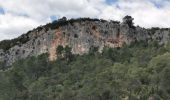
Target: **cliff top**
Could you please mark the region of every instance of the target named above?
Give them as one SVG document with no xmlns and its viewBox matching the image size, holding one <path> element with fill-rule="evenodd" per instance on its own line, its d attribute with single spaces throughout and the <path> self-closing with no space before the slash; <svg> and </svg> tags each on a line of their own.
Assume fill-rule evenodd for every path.
<svg viewBox="0 0 170 100">
<path fill-rule="evenodd" d="M 52 30 L 56 29 L 62 26 L 64 26 L 70 24 L 72 25 L 73 23 L 77 22 L 79 23 L 87 21 L 92 22 L 101 22 L 103 23 L 108 22 L 112 22 L 117 24 L 121 24 L 120 23 L 119 21 L 115 21 L 111 20 L 110 21 L 102 19 L 92 18 L 84 18 L 70 19 L 66 20 L 68 19 L 65 17 L 62 18 L 57 20 L 56 20 L 50 23 L 45 24 L 47 25 L 40 26 L 31 30 L 26 33 L 22 35 L 17 38 L 12 39 L 10 40 L 6 40 L 0 41 L 0 49 L 4 50 L 5 51 L 9 50 L 12 47 L 16 45 L 20 45 L 25 43 L 31 39 L 29 38 L 33 38 L 29 36 L 30 34 L 30 33 L 34 32 L 38 32 L 44 29 L 45 31 Z M 131 28 L 135 28 L 137 26 L 134 26 L 133 20 L 135 19 L 133 18 L 132 17 L 127 15 L 127 17 L 126 15 L 123 19 L 123 22 L 121 23 L 125 24 L 129 24 L 127 25 Z M 155 27 L 151 27 L 153 28 L 148 28 L 147 30 L 152 32 L 150 33 L 152 33 L 157 30 L 167 30 L 170 28 L 163 28 Z"/>
</svg>

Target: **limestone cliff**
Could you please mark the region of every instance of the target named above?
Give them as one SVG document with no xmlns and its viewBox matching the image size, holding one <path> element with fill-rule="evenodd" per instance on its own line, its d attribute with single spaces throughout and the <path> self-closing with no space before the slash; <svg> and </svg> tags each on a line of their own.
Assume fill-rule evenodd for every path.
<svg viewBox="0 0 170 100">
<path fill-rule="evenodd" d="M 125 16 L 122 23 L 121 23 L 114 21 L 109 21 L 94 19 L 85 18 L 66 20 L 66 18 L 62 19 L 59 20 L 37 28 L 15 39 L 6 41 L 2 41 L 0 44 L 1 45 L 0 54 L 0 61 L 5 65 L 10 65 L 16 61 L 25 58 L 29 56 L 35 56 L 39 55 L 43 53 L 49 53 L 49 59 L 52 60 L 56 59 L 56 49 L 58 45 L 69 46 L 72 48 L 72 53 L 75 54 L 83 54 L 88 52 L 90 47 L 93 46 L 99 47 L 99 51 L 101 51 L 105 45 L 112 48 L 116 47 L 120 47 L 124 44 L 130 44 L 131 42 L 140 41 L 157 41 L 161 44 L 165 44 L 169 41 L 170 35 L 170 29 L 161 29 L 157 28 L 153 29 L 147 29 L 133 26 L 132 18 L 130 16 L 126 16 L 126 18 Z M 7 46 L 9 48 L 4 48 Z M 5 47 L 3 46 L 6 45 Z"/>
</svg>

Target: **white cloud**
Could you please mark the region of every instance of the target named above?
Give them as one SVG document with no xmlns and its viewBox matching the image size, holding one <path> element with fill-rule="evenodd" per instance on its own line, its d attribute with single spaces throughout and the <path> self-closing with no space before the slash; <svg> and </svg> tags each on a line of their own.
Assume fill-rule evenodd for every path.
<svg viewBox="0 0 170 100">
<path fill-rule="evenodd" d="M 170 2 L 167 1 L 169 0 L 118 0 L 118 1 L 108 5 L 105 1 L 106 0 L 0 0 L 0 7 L 4 8 L 5 13 L 4 15 L 0 14 L 0 40 L 5 39 L 7 39 L 19 36 L 21 33 L 25 33 L 25 32 L 38 26 L 39 25 L 44 24 L 48 22 L 50 22 L 50 16 L 55 15 L 59 17 L 65 16 L 69 18 L 76 17 L 94 17 L 108 19 L 117 20 L 121 21 L 122 17 L 126 15 L 130 15 L 135 18 L 134 23 L 135 21 L 135 25 L 139 25 L 143 27 L 158 27 L 156 26 L 163 27 L 170 27 L 170 19 L 168 18 L 170 15 Z"/>
<path fill-rule="evenodd" d="M 0 15 L 0 37 L 1 35 L 0 39 L 9 39 L 19 36 L 17 35 L 21 35 L 26 30 L 34 29 L 33 28 L 38 26 L 43 23 L 37 22 L 34 20 L 26 17 L 20 16 L 16 16 L 8 13 L 4 15 Z"/>
<path fill-rule="evenodd" d="M 151 27 L 170 27 L 170 19 L 167 17 L 170 16 L 170 2 L 166 1 L 157 0 L 156 2 L 158 2 L 163 5 L 162 6 L 161 8 L 157 7 L 154 3 L 149 1 L 150 0 L 119 0 L 118 2 L 113 4 L 110 6 L 104 7 L 106 8 L 101 11 L 103 11 L 100 15 L 100 17 L 108 19 L 113 19 L 120 20 L 126 15 L 132 15 L 130 16 L 134 17 L 134 21 L 135 25 L 137 25 L 148 28 Z"/>
</svg>

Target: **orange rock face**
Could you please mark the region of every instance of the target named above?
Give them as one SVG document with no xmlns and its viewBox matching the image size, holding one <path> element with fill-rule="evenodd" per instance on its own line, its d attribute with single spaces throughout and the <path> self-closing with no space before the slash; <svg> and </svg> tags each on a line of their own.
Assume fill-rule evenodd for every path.
<svg viewBox="0 0 170 100">
<path fill-rule="evenodd" d="M 62 37 L 62 32 L 60 28 L 56 30 L 55 36 L 53 42 L 52 40 L 51 46 L 49 50 L 49 60 L 52 61 L 56 60 L 57 56 L 56 49 L 59 45 L 64 45 L 64 41 L 65 42 Z"/>
<path fill-rule="evenodd" d="M 110 38 L 106 41 L 106 45 L 110 47 L 114 47 L 114 48 L 118 47 L 122 47 L 125 42 L 124 41 L 124 36 L 123 35 L 119 35 L 115 38 Z"/>
</svg>

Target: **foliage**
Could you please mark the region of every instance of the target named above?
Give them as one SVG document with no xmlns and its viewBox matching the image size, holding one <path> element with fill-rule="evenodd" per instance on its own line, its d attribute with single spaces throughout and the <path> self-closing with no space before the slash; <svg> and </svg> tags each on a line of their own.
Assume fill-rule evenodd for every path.
<svg viewBox="0 0 170 100">
<path fill-rule="evenodd" d="M 57 55 L 58 59 L 63 59 L 63 58 L 68 61 L 71 61 L 73 58 L 72 51 L 71 53 L 71 49 L 67 44 L 64 48 L 62 45 L 59 45 L 56 50 Z"/>
<path fill-rule="evenodd" d="M 2 49 L 6 52 L 8 50 L 12 47 L 16 45 L 21 45 L 29 41 L 30 39 L 29 34 L 32 32 L 38 32 L 44 29 L 44 30 L 48 31 L 50 29 L 56 29 L 62 26 L 64 26 L 69 24 L 73 25 L 72 24 L 76 22 L 92 21 L 99 21 L 105 23 L 103 22 L 107 22 L 106 20 L 100 19 L 101 20 L 94 18 L 83 18 L 71 19 L 67 20 L 64 16 L 63 18 L 56 20 L 51 23 L 45 24 L 47 25 L 39 26 L 36 28 L 30 31 L 29 31 L 25 34 L 24 34 L 17 38 L 9 40 L 6 40 L 0 41 L 0 49 Z M 119 22 L 117 21 L 110 21 L 117 24 L 119 24 Z M 36 36 L 34 37 L 32 38 L 34 38 L 38 37 Z"/>
<path fill-rule="evenodd" d="M 126 45 L 121 48 L 104 48 L 102 53 L 96 52 L 98 47 L 91 47 L 91 48 L 88 54 L 80 55 L 73 55 L 69 58 L 72 60 L 66 60 L 66 58 L 58 59 L 52 62 L 48 61 L 48 55 L 44 54 L 37 57 L 32 57 L 16 62 L 10 70 L 0 72 L 0 100 L 120 100 L 124 99 L 133 100 L 169 100 L 170 98 L 170 58 L 169 45 L 165 46 L 161 46 L 155 43 L 156 42 L 150 43 L 139 42 L 131 45 Z M 68 46 L 64 47 L 59 46 L 57 50 L 65 55 L 70 54 L 72 49 Z"/>
<path fill-rule="evenodd" d="M 28 34 L 30 33 L 28 32 L 25 34 L 24 34 L 17 38 L 9 40 L 6 40 L 0 41 L 0 49 L 3 49 L 5 51 L 9 50 L 10 48 L 16 45 L 20 45 L 26 43 L 29 39 Z"/>
<path fill-rule="evenodd" d="M 135 19 L 130 16 L 126 15 L 123 19 L 123 22 L 127 24 L 130 28 L 135 28 L 133 21 Z"/>
</svg>

